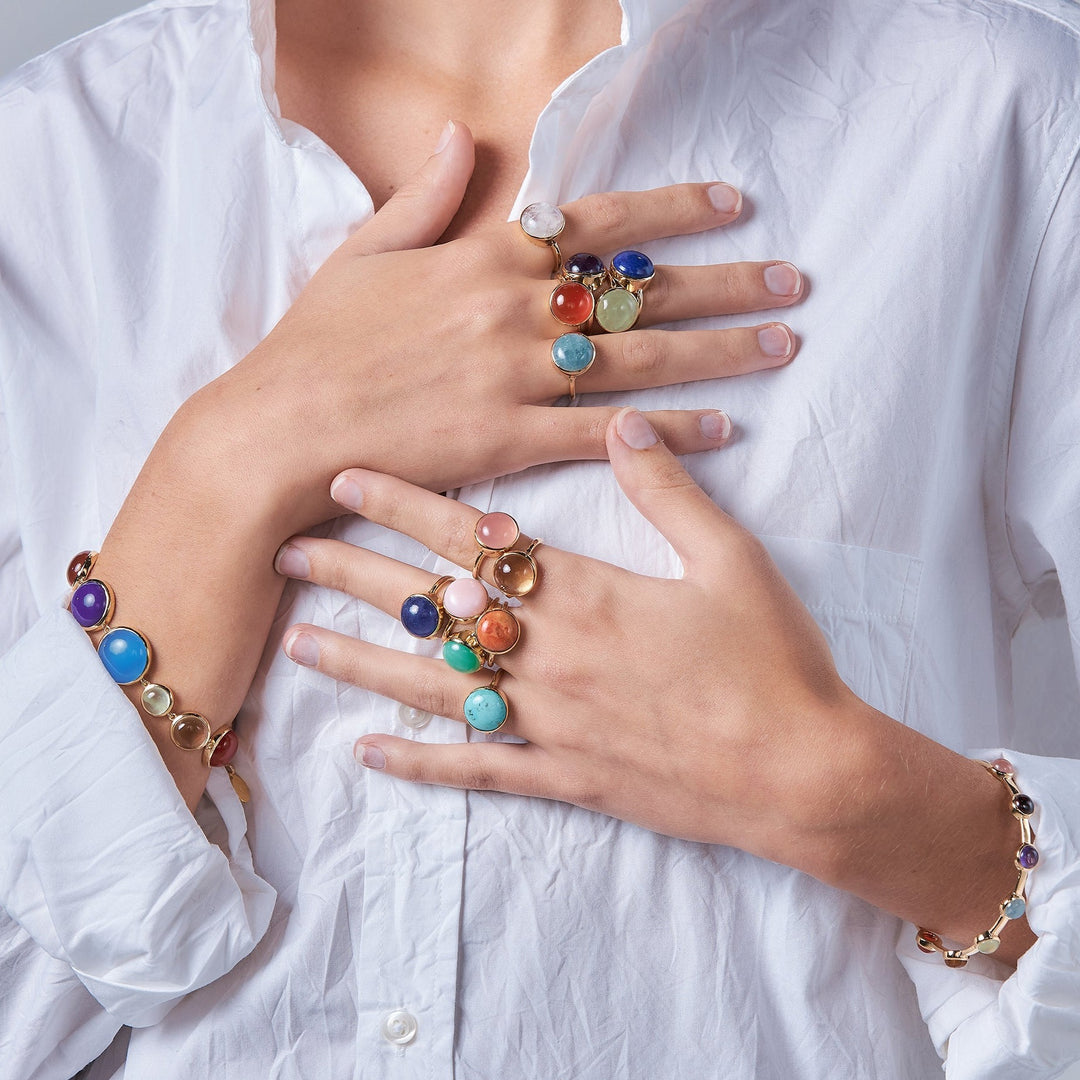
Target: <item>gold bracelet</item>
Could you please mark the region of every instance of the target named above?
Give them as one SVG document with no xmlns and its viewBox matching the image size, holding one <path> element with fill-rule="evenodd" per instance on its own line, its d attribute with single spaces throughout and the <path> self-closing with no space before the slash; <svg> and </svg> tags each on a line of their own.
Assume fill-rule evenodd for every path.
<svg viewBox="0 0 1080 1080">
<path fill-rule="evenodd" d="M 204 766 L 225 768 L 237 796 L 245 803 L 250 800 L 250 790 L 231 764 L 239 745 L 235 732 L 227 725 L 213 732 L 206 717 L 194 712 L 176 712 L 174 691 L 163 684 L 150 681 L 147 677 L 152 661 L 152 650 L 143 635 L 128 627 L 112 627 L 109 622 L 115 609 L 115 598 L 109 584 L 91 576 L 97 556 L 97 552 L 83 551 L 68 566 L 67 579 L 73 590 L 67 606 L 79 625 L 90 635 L 103 633 L 96 645 L 99 656 L 110 675 L 120 685 L 141 684 L 140 702 L 144 711 L 152 717 L 169 721 L 171 741 L 181 750 L 201 751 Z"/>
<path fill-rule="evenodd" d="M 991 954 L 999 949 L 1001 932 L 1008 923 L 1023 916 L 1026 910 L 1025 890 L 1029 875 L 1039 861 L 1039 854 L 1034 845 L 1035 837 L 1029 820 L 1035 810 L 1035 803 L 1029 796 L 1021 792 L 1014 779 L 1015 768 L 1007 759 L 998 758 L 991 762 L 978 762 L 1006 787 L 1010 801 L 1010 811 L 1020 824 L 1021 844 L 1014 857 L 1014 864 L 1019 873 L 1013 892 L 999 905 L 999 916 L 990 928 L 977 935 L 973 943 L 965 949 L 946 949 L 939 934 L 921 927 L 916 931 L 917 948 L 926 953 L 942 952 L 946 966 L 962 969 L 974 953 Z"/>
</svg>

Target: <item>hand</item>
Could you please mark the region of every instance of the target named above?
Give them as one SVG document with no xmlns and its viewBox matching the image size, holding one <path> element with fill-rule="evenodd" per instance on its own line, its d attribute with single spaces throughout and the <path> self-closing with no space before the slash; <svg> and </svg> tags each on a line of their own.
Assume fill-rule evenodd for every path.
<svg viewBox="0 0 1080 1080">
<path fill-rule="evenodd" d="M 794 834 L 793 821 L 808 811 L 803 768 L 818 740 L 830 740 L 860 704 L 838 676 L 822 634 L 755 537 L 722 512 L 692 480 L 639 412 L 627 408 L 607 428 L 607 449 L 617 477 L 628 497 L 671 543 L 686 569 L 682 580 L 654 579 L 543 545 L 537 551 L 541 580 L 518 609 L 523 641 L 504 658 L 501 686 L 511 706 L 507 730 L 527 740 L 527 745 L 480 742 L 434 745 L 381 735 L 364 736 L 358 748 L 366 762 L 407 780 L 498 790 L 567 801 L 685 839 L 733 844 L 773 858 Z M 441 660 L 397 652 L 314 627 L 300 625 L 286 635 L 286 652 L 320 671 L 436 714 L 463 720 L 462 703 L 468 692 L 485 683 L 484 673 L 456 674 Z M 461 567 L 471 568 L 477 551 L 472 535 L 479 511 L 380 474 L 350 469 L 335 482 L 334 493 L 367 518 L 410 535 Z M 341 542 L 299 537 L 277 564 L 314 582 L 346 591 L 396 616 L 406 595 L 430 588 L 432 574 Z"/>
<path fill-rule="evenodd" d="M 364 765 L 409 781 L 494 790 L 565 801 L 680 838 L 726 844 L 799 869 L 899 916 L 969 945 L 1015 881 L 1016 826 L 997 783 L 982 767 L 864 704 L 841 681 L 821 632 L 754 536 L 713 505 L 637 411 L 625 408 L 609 424 L 606 443 L 615 475 L 632 504 L 669 540 L 686 571 L 682 580 L 654 579 L 542 545 L 537 551 L 540 581 L 517 609 L 523 640 L 505 659 L 501 683 L 511 708 L 507 728 L 527 743 L 477 741 L 438 745 L 373 733 L 359 739 L 355 752 Z M 454 673 L 443 661 L 387 649 L 304 624 L 287 631 L 284 649 L 296 661 L 429 712 L 463 720 L 462 700 L 487 678 Z M 459 566 L 471 568 L 477 551 L 472 535 L 478 511 L 384 475 L 350 469 L 334 481 L 335 497 L 371 520 L 406 533 Z M 396 616 L 405 596 L 431 587 L 431 574 L 342 542 L 298 537 L 279 552 L 278 570 L 348 592 Z M 1013 961 L 1035 940 L 1026 925 L 1011 932 L 996 956 Z"/>
<path fill-rule="evenodd" d="M 212 403 L 215 427 L 243 440 L 245 460 L 257 460 L 289 508 L 288 531 L 301 531 L 336 512 L 323 495 L 336 472 L 357 463 L 439 491 L 546 462 L 604 456 L 609 408 L 550 409 L 569 385 L 550 360 L 550 345 L 563 329 L 549 313 L 551 250 L 526 240 L 516 222 L 493 225 L 461 239 L 432 247 L 459 207 L 474 164 L 471 134 L 458 124 L 445 147 L 428 161 L 412 185 L 400 191 L 328 259 L 265 341 L 202 396 Z M 660 267 L 647 295 L 639 330 L 595 337 L 597 363 L 579 382 L 581 392 L 625 390 L 732 375 L 787 363 L 796 351 L 796 337 L 782 324 L 712 331 L 663 332 L 648 327 L 688 318 L 787 306 L 802 298 L 802 275 L 784 263 L 744 263 L 705 267 Z M 565 205 L 564 255 L 583 249 L 605 254 L 661 237 L 705 231 L 734 221 L 742 206 L 720 211 L 709 198 L 714 185 L 695 183 L 649 191 L 595 195 Z M 683 454 L 721 445 L 727 421 L 712 410 L 653 413 L 651 420 L 672 448 Z"/>
</svg>

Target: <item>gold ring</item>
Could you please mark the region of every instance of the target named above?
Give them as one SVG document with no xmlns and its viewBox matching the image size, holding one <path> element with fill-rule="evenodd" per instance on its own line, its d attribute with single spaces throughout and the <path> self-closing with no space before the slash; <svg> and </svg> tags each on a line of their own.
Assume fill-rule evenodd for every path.
<svg viewBox="0 0 1080 1080">
<path fill-rule="evenodd" d="M 509 705 L 504 693 L 497 686 L 502 669 L 495 671 L 489 683 L 472 691 L 464 700 L 463 709 L 467 724 L 476 730 L 488 733 L 498 730 L 506 723 L 509 713 Z"/>
<path fill-rule="evenodd" d="M 472 569 L 473 576 L 478 578 L 484 560 L 489 557 L 496 559 L 493 574 L 494 583 L 504 594 L 514 597 L 522 596 L 532 591 L 538 579 L 539 571 L 533 553 L 542 541 L 538 539 L 532 541 L 526 550 L 521 550 L 514 547 L 520 538 L 520 531 L 514 518 L 502 512 L 492 512 L 481 516 L 474 529 L 474 538 L 480 549 Z"/>
<path fill-rule="evenodd" d="M 552 249 L 554 260 L 552 277 L 558 276 L 562 268 L 562 257 L 557 238 L 565 228 L 565 218 L 558 206 L 544 202 L 536 202 L 525 207 L 518 220 L 523 234 L 533 242 L 548 246 Z"/>
<path fill-rule="evenodd" d="M 596 349 L 591 339 L 582 333 L 563 333 L 551 346 L 551 359 L 557 369 L 568 377 L 569 383 L 569 396 L 571 401 L 575 400 L 576 388 L 576 378 L 588 371 L 594 364 L 596 356 Z"/>
</svg>

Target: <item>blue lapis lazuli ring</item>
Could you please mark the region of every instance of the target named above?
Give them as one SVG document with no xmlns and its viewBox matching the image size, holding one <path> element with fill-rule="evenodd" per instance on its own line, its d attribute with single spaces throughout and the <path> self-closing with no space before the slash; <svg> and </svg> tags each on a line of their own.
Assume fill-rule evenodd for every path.
<svg viewBox="0 0 1080 1080">
<path fill-rule="evenodd" d="M 454 580 L 452 576 L 442 576 L 434 583 L 427 593 L 412 594 L 403 601 L 400 614 L 400 620 L 403 626 L 412 636 L 422 639 L 433 638 L 443 628 L 446 617 L 440 598 L 441 589 Z"/>
<path fill-rule="evenodd" d="M 608 271 L 608 276 L 614 286 L 623 288 L 636 295 L 644 291 L 655 275 L 655 267 L 651 259 L 642 252 L 634 250 L 625 250 L 618 253 L 612 258 Z"/>
</svg>

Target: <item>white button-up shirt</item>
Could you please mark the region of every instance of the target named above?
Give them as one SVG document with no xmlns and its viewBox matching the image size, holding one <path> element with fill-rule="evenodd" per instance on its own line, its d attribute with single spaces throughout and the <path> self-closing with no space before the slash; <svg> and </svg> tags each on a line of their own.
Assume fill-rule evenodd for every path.
<svg viewBox="0 0 1080 1080">
<path fill-rule="evenodd" d="M 1080 217 L 1080 8 L 1067 0 L 755 0 L 626 2 L 623 39 L 561 85 L 536 122 L 527 176 L 509 217 L 533 200 L 566 201 L 594 191 L 723 178 L 746 192 L 748 212 L 731 228 L 648 245 L 659 263 L 791 258 L 813 282 L 807 301 L 786 314 L 804 344 L 786 369 L 592 399 L 648 407 L 725 407 L 741 429 L 737 444 L 687 463 L 707 491 L 762 538 L 829 638 L 841 675 L 872 705 L 961 752 L 1012 748 L 1022 787 L 1034 796 L 1041 863 L 1030 880 L 1029 919 L 1040 938 L 1013 974 L 986 956 L 957 971 L 914 949 L 912 927 L 856 898 L 733 848 L 686 843 L 558 802 L 410 785 L 357 767 L 350 752 L 357 735 L 380 730 L 439 744 L 465 740 L 466 729 L 299 668 L 270 648 L 239 718 L 240 768 L 254 792 L 244 810 L 217 769 L 197 821 L 187 812 L 135 712 L 63 607 L 63 572 L 72 553 L 99 543 L 160 431 L 181 401 L 244 355 L 268 332 L 327 254 L 373 212 L 369 194 L 328 145 L 279 115 L 274 94 L 272 4 L 239 0 L 159 0 L 26 65 L 0 87 L 0 395 L 0 634 L 7 650 L 0 676 L 0 1077 L 70 1077 L 130 1024 L 94 1076 L 372 1079 L 523 1077 L 915 1080 L 937 1075 L 944 1055 L 952 1078 L 1049 1077 L 1080 1051 L 1080 731 L 1064 688 L 1076 682 L 1066 654 L 1015 693 L 1009 644 L 1023 618 L 1065 609 L 1080 642 L 1080 262 L 1074 244 Z M 605 462 L 556 464 L 461 492 L 473 506 L 506 510 L 549 543 L 663 576 L 680 572 L 672 552 L 622 497 Z M 302 619 L 398 648 L 422 648 L 395 621 L 339 593 L 290 582 L 272 635 Z M 449 568 L 411 541 L 347 517 L 334 534 L 442 572 Z M 709 678 L 704 656 L 672 677 Z"/>
</svg>

